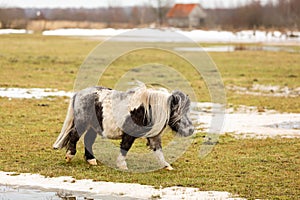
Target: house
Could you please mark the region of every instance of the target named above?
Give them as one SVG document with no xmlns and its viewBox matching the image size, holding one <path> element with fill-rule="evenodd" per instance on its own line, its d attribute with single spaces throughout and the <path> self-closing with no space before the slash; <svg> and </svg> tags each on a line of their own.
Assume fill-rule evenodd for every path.
<svg viewBox="0 0 300 200">
<path fill-rule="evenodd" d="M 199 27 L 203 25 L 204 25 L 205 19 L 207 15 L 204 10 L 200 4 L 175 4 L 169 11 L 166 16 L 168 24 L 171 26 L 178 27 L 188 27 L 190 28 L 195 27 Z"/>
</svg>

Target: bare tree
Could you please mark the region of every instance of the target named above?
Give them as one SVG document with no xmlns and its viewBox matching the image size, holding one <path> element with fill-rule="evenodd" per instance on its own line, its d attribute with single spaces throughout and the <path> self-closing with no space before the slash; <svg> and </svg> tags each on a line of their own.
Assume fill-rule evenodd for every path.
<svg viewBox="0 0 300 200">
<path fill-rule="evenodd" d="M 0 16 L 1 28 L 26 28 L 27 24 L 25 12 L 23 9 L 17 8 L 0 8 Z M 15 22 L 18 20 L 18 23 Z M 13 25 L 14 23 L 14 27 L 12 27 Z"/>
<path fill-rule="evenodd" d="M 142 19 L 141 21 L 142 18 L 141 13 L 139 7 L 135 6 L 131 9 L 131 11 L 130 22 L 134 25 L 138 25 L 142 23 Z"/>
<path fill-rule="evenodd" d="M 151 12 L 148 11 L 152 9 L 148 6 L 144 4 L 145 5 L 139 6 L 137 6 L 131 7 L 130 12 L 130 22 L 134 25 L 142 25 L 146 23 L 153 22 L 153 16 L 151 19 Z M 155 16 L 154 19 L 155 21 Z"/>
<path fill-rule="evenodd" d="M 172 0 L 150 0 L 150 4 L 154 10 L 155 14 L 156 12 L 157 20 L 157 24 L 160 26 L 164 23 L 166 15 L 168 11 L 172 6 L 174 3 L 174 1 Z"/>
</svg>

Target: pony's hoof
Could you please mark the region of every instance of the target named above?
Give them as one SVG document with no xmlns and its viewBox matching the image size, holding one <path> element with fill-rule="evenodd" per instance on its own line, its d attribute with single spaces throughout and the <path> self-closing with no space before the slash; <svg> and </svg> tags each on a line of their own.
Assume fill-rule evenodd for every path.
<svg viewBox="0 0 300 200">
<path fill-rule="evenodd" d="M 71 162 L 72 158 L 73 160 L 74 155 L 71 155 L 71 153 L 69 150 L 66 154 L 65 159 L 67 163 Z"/>
<path fill-rule="evenodd" d="M 89 162 L 87 163 L 93 166 L 96 166 L 97 164 L 97 160 L 95 159 L 90 159 L 86 161 Z"/>
<path fill-rule="evenodd" d="M 118 168 L 122 171 L 127 171 L 128 169 L 129 168 L 125 165 L 126 166 L 118 166 Z"/>
<path fill-rule="evenodd" d="M 124 156 L 120 154 L 117 159 L 117 163 L 116 164 L 118 168 L 119 169 L 123 171 L 128 170 L 126 161 L 125 160 L 125 156 Z"/>
<path fill-rule="evenodd" d="M 174 168 L 170 166 L 166 166 L 165 169 L 169 171 L 175 170 L 174 169 Z"/>
<path fill-rule="evenodd" d="M 117 162 L 117 165 L 118 169 L 119 169 L 123 171 L 129 170 L 128 169 L 127 164 L 124 160 L 123 162 L 119 163 L 121 162 Z"/>
</svg>

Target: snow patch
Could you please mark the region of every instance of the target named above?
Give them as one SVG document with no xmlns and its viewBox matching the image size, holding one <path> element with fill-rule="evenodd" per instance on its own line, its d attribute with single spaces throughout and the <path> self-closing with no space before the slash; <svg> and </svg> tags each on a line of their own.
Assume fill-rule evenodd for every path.
<svg viewBox="0 0 300 200">
<path fill-rule="evenodd" d="M 227 108 L 224 114 L 224 123 L 220 134 L 231 133 L 238 138 L 246 138 L 248 137 L 255 138 L 280 137 L 285 138 L 300 138 L 300 113 L 279 113 L 273 110 L 261 110 L 256 107 L 240 106 L 235 108 Z M 212 103 L 193 103 L 192 108 L 191 114 L 191 118 L 196 125 L 196 130 L 199 132 L 208 132 L 210 128 L 215 126 L 212 123 L 212 119 L 215 114 L 213 111 L 213 109 L 216 105 Z"/>
<path fill-rule="evenodd" d="M 152 28 L 146 29 L 115 29 L 111 28 L 99 29 L 82 29 L 78 28 L 60 29 L 43 31 L 42 35 L 69 36 L 86 36 L 90 37 L 94 36 L 103 37 L 109 37 L 116 36 L 122 34 L 126 37 L 117 37 L 118 41 L 131 41 L 164 42 L 173 42 L 172 37 L 167 36 L 167 34 L 176 35 L 171 33 L 178 33 L 194 41 L 199 42 L 213 42 L 232 43 L 247 42 L 251 43 L 255 42 L 293 42 L 300 43 L 300 32 L 285 33 L 278 31 L 263 31 L 245 30 L 237 32 L 224 31 L 210 30 L 195 30 L 187 31 L 176 28 L 169 27 L 171 28 L 153 29 Z M 31 34 L 34 32 L 30 30 L 20 29 L 0 29 L 0 34 Z M 129 33 L 135 30 L 139 30 L 141 31 L 139 35 Z M 181 38 L 181 39 L 185 40 L 181 42 L 186 42 L 189 40 Z M 289 35 L 293 35 L 295 37 L 289 37 Z M 177 41 L 178 37 L 174 39 Z"/>
<path fill-rule="evenodd" d="M 64 97 L 62 96 L 70 97 L 74 94 L 71 92 L 60 91 L 56 89 L 44 88 L 0 88 L 0 97 L 15 98 L 27 98 L 25 99 L 32 98 L 39 99 L 55 96 Z"/>
<path fill-rule="evenodd" d="M 293 32 L 293 35 L 299 36 L 299 37 L 294 37 L 292 38 L 288 37 L 288 33 L 282 33 L 278 31 L 269 32 L 267 31 L 263 31 L 245 30 L 237 32 L 224 31 L 208 30 L 197 30 L 185 31 L 180 29 L 174 28 L 152 29 L 115 29 L 111 28 L 101 29 L 75 29 L 61 29 L 45 31 L 44 30 L 43 35 L 50 35 L 73 36 L 102 36 L 109 37 L 123 34 L 117 37 L 117 41 L 131 41 L 164 42 L 172 42 L 173 40 L 172 36 L 175 36 L 174 41 L 180 42 L 177 35 L 173 33 L 178 33 L 194 41 L 199 42 L 221 42 L 225 43 L 238 42 L 280 42 L 294 42 L 298 43 L 300 40 L 300 32 Z M 139 35 L 136 35 L 137 32 L 132 33 L 133 30 L 138 30 Z M 182 42 L 186 42 L 189 40 L 181 38 Z"/>
<path fill-rule="evenodd" d="M 104 195 L 110 195 L 143 199 L 159 198 L 160 199 L 197 199 L 201 200 L 208 199 L 242 199 L 240 198 L 236 198 L 228 192 L 212 191 L 201 191 L 197 188 L 185 187 L 176 187 L 178 186 L 156 189 L 152 186 L 146 185 L 123 183 L 105 182 L 101 181 L 97 182 L 87 179 L 80 180 L 76 180 L 71 177 L 65 176 L 53 178 L 46 177 L 36 174 L 32 174 L 24 173 L 17 175 L 12 172 L 0 172 L 0 184 L 17 186 L 35 188 L 43 188 L 49 190 L 58 190 L 82 192 L 89 194 Z"/>
<path fill-rule="evenodd" d="M 32 34 L 33 32 L 34 31 L 23 29 L 0 29 L 0 35 L 3 34 Z"/>
</svg>

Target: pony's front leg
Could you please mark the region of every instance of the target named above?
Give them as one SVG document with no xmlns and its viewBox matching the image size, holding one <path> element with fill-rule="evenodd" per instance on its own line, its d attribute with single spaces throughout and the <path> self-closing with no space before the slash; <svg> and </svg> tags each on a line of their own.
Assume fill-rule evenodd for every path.
<svg viewBox="0 0 300 200">
<path fill-rule="evenodd" d="M 122 170 L 128 170 L 126 160 L 126 156 L 129 150 L 134 142 L 136 138 L 128 134 L 124 133 L 123 133 L 121 142 L 120 147 L 120 153 L 117 159 L 117 167 Z"/>
<path fill-rule="evenodd" d="M 154 152 L 154 153 L 158 160 L 160 165 L 166 169 L 169 170 L 173 170 L 173 167 L 167 162 L 166 161 L 163 154 L 161 143 L 161 138 L 160 134 L 156 136 L 151 138 L 147 138 L 148 142 L 148 144 L 147 144 Z"/>
</svg>

